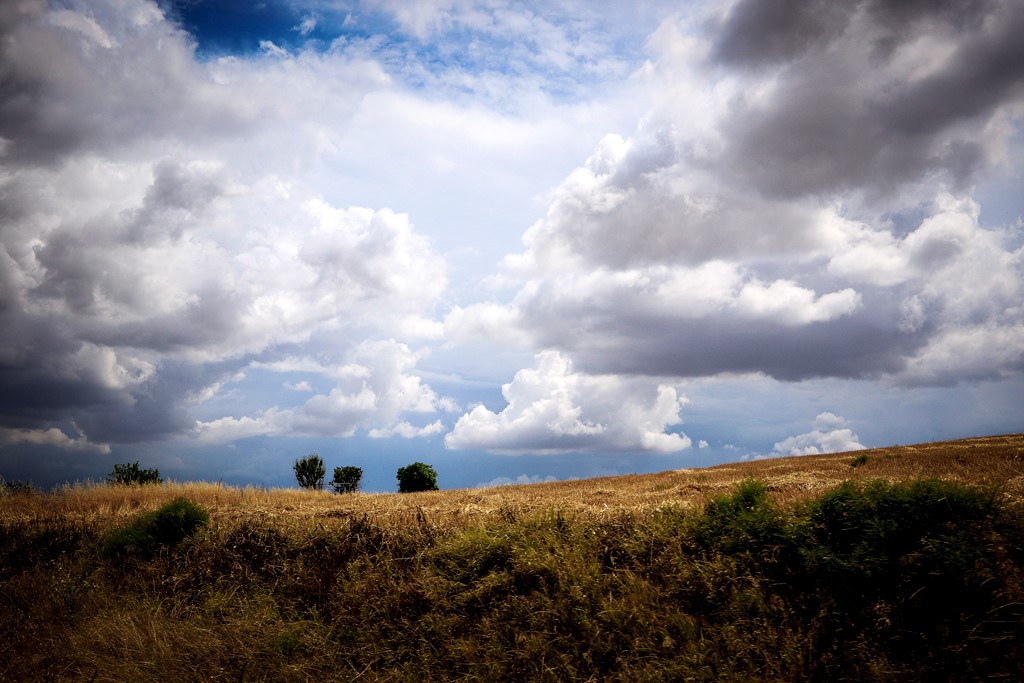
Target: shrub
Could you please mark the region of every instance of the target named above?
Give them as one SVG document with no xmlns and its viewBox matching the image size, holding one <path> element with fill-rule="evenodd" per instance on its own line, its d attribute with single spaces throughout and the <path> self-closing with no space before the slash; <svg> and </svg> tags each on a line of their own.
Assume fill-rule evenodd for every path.
<svg viewBox="0 0 1024 683">
<path fill-rule="evenodd" d="M 109 535 L 104 546 L 104 554 L 111 557 L 137 556 L 148 558 L 162 550 L 172 548 L 209 522 L 209 514 L 202 508 L 184 498 L 177 498 L 154 511 L 142 514 L 126 526 L 116 530 Z"/>
<path fill-rule="evenodd" d="M 821 614 L 827 614 L 826 629 L 836 644 L 855 634 L 869 642 L 877 656 L 952 678 L 967 678 L 963 653 L 979 644 L 971 642 L 973 629 L 990 629 L 1003 635 L 991 615 L 999 603 L 997 577 L 1003 573 L 989 545 L 1000 508 L 994 492 L 936 479 L 894 483 L 875 481 L 864 483 L 846 482 L 809 505 L 805 519 L 807 533 L 802 542 L 803 576 L 792 586 L 805 596 L 814 593 Z"/>
<path fill-rule="evenodd" d="M 850 481 L 825 494 L 812 505 L 809 514 L 809 526 L 814 542 L 808 551 L 820 578 L 831 576 L 844 591 L 873 589 L 878 585 L 892 585 L 896 576 L 907 577 L 909 572 L 916 573 L 917 578 L 935 582 L 943 575 L 952 579 L 971 569 L 976 558 L 976 542 L 968 540 L 971 531 L 977 530 L 980 523 L 994 515 L 998 506 L 994 493 L 938 480 L 920 480 L 915 482 L 890 484 L 881 480 L 859 485 Z M 941 599 L 947 601 L 953 596 L 943 595 Z"/>
<path fill-rule="evenodd" d="M 363 473 L 361 468 L 353 466 L 335 467 L 333 478 L 330 484 L 336 493 L 352 493 L 359 490 L 361 479 Z"/>
<path fill-rule="evenodd" d="M 297 481 L 301 488 L 313 490 L 322 490 L 326 473 L 326 469 L 323 460 L 318 454 L 313 453 L 305 457 L 296 460 L 294 464 L 294 470 Z"/>
<path fill-rule="evenodd" d="M 108 483 L 118 485 L 134 485 L 159 484 L 163 482 L 157 469 L 140 469 L 138 462 L 130 464 L 115 464 L 112 472 L 108 477 Z"/>
<path fill-rule="evenodd" d="M 399 484 L 399 493 L 405 493 L 438 490 L 436 471 L 430 466 L 420 462 L 416 462 L 396 470 Z"/>
<path fill-rule="evenodd" d="M 717 496 L 706 505 L 703 515 L 698 518 L 694 531 L 694 538 L 703 548 L 720 550 L 730 553 L 744 553 L 756 555 L 765 552 L 773 555 L 781 545 L 788 545 L 788 535 L 792 530 L 781 510 L 769 500 L 767 488 L 760 482 L 748 480 L 739 484 L 733 494 Z"/>
</svg>

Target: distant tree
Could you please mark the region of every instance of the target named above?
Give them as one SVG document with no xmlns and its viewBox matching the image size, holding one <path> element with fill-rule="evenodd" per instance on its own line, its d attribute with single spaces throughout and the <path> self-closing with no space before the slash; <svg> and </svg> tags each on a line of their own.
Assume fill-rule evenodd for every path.
<svg viewBox="0 0 1024 683">
<path fill-rule="evenodd" d="M 322 459 L 317 453 L 312 453 L 305 457 L 296 460 L 294 464 L 294 471 L 299 486 L 305 489 L 322 491 L 326 474 L 326 469 Z"/>
<path fill-rule="evenodd" d="M 333 478 L 330 484 L 336 493 L 353 493 L 359 490 L 361 479 L 363 472 L 361 468 L 353 466 L 335 467 L 334 470 Z"/>
<path fill-rule="evenodd" d="M 399 484 L 399 493 L 406 493 L 438 490 L 436 471 L 430 466 L 420 462 L 416 462 L 396 470 Z"/>
<path fill-rule="evenodd" d="M 130 464 L 115 464 L 107 480 L 109 484 L 124 485 L 132 485 L 159 484 L 163 482 L 157 469 L 140 469 L 138 462 Z"/>
</svg>

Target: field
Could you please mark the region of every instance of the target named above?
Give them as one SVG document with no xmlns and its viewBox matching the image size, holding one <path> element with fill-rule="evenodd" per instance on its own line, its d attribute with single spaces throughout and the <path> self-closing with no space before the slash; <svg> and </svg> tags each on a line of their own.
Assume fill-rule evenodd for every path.
<svg viewBox="0 0 1024 683">
<path fill-rule="evenodd" d="M 0 680 L 134 681 L 159 680 L 835 680 L 1012 679 L 1024 664 L 1024 434 L 825 455 L 755 461 L 702 469 L 544 484 L 410 494 L 335 494 L 186 483 L 139 487 L 79 485 L 48 493 L 11 493 L 0 497 Z M 209 520 L 178 535 L 162 536 L 143 523 L 180 498 L 192 502 Z"/>
</svg>

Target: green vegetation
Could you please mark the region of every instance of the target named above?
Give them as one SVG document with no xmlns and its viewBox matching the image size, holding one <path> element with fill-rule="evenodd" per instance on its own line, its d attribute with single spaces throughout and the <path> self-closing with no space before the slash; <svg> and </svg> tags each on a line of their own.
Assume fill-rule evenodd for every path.
<svg viewBox="0 0 1024 683">
<path fill-rule="evenodd" d="M 750 480 L 698 507 L 666 506 L 573 517 L 556 508 L 523 516 L 510 508 L 471 526 L 450 525 L 417 511 L 387 522 L 366 514 L 318 518 L 315 524 L 290 526 L 252 517 L 205 525 L 179 501 L 129 523 L 136 537 L 68 517 L 0 523 L 0 631 L 4 645 L 0 674 L 2 680 L 452 680 L 972 680 L 1016 677 L 1024 660 L 1024 520 L 1019 505 L 1006 503 L 994 490 L 937 480 L 848 482 L 810 499 L 781 504 L 761 482 Z M 159 526 L 167 518 L 192 521 Z"/>
<path fill-rule="evenodd" d="M 416 462 L 409 465 L 399 468 L 396 475 L 399 483 L 399 493 L 409 493 L 425 491 L 438 491 L 437 476 L 436 471 L 429 465 L 420 462 Z"/>
<path fill-rule="evenodd" d="M 140 469 L 138 462 L 130 464 L 115 464 L 111 473 L 108 477 L 108 483 L 119 485 L 136 485 L 159 484 L 163 481 L 157 469 Z"/>
<path fill-rule="evenodd" d="M 322 459 L 318 454 L 313 453 L 296 460 L 294 464 L 294 471 L 297 482 L 301 488 L 318 491 L 323 489 L 324 481 L 326 474 L 326 468 Z"/>
<path fill-rule="evenodd" d="M 853 458 L 850 464 L 851 468 L 856 468 L 861 466 L 867 463 L 870 459 L 868 455 L 864 454 L 860 454 Z"/>
<path fill-rule="evenodd" d="M 131 556 L 148 558 L 161 551 L 165 552 L 169 551 L 209 522 L 209 514 L 200 507 L 185 499 L 180 498 L 162 506 L 154 511 L 142 514 L 128 524 L 115 530 L 107 536 L 103 543 L 103 553 L 106 557 L 122 559 Z"/>
<path fill-rule="evenodd" d="M 359 490 L 363 472 L 361 468 L 353 466 L 335 467 L 332 481 L 329 483 L 336 493 L 353 493 Z"/>
</svg>

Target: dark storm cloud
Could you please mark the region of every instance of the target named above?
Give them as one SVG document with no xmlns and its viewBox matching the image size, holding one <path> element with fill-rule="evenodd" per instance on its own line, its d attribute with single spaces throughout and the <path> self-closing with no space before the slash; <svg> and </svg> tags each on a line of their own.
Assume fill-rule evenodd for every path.
<svg viewBox="0 0 1024 683">
<path fill-rule="evenodd" d="M 193 48 L 187 35 L 164 21 L 154 7 L 145 5 L 117 10 L 102 5 L 90 6 L 86 13 L 52 7 L 47 15 L 45 2 L 7 2 L 0 18 L 0 138 L 5 139 L 4 157 L 8 163 L 50 165 L 77 151 L 112 152 L 126 139 L 165 139 L 176 134 L 213 138 L 249 127 L 256 116 L 246 110 L 251 103 L 231 101 L 202 80 L 200 68 L 193 60 Z M 96 83 L 96 74 L 102 74 L 103 83 Z M 203 107 L 189 108 L 199 100 Z"/>
<path fill-rule="evenodd" d="M 719 166 L 725 175 L 772 196 L 791 197 L 838 192 L 862 192 L 884 196 L 903 184 L 934 176 L 952 187 L 965 188 L 986 164 L 983 129 L 1003 108 L 1019 101 L 1024 93 L 1024 15 L 1015 1 L 914 3 L 816 3 L 751 0 L 739 3 L 727 18 L 711 55 L 722 65 L 767 68 L 785 64 L 775 72 L 777 82 L 766 96 L 739 96 L 721 126 L 725 147 Z M 911 50 L 934 52 L 915 57 Z"/>
<path fill-rule="evenodd" d="M 61 377 L 52 373 L 47 367 L 5 365 L 0 368 L 0 406 L 2 426 L 25 428 L 37 428 L 49 424 L 54 414 L 83 409 L 94 409 L 101 406 L 126 407 L 130 401 L 123 393 L 91 382 L 72 377 Z M 26 359 L 29 363 L 34 359 Z"/>
<path fill-rule="evenodd" d="M 909 85 L 904 92 L 893 92 L 873 103 L 871 109 L 879 114 L 883 125 L 905 135 L 927 135 L 957 123 L 989 114 L 1001 105 L 1021 96 L 1024 78 L 1024 12 L 1018 11 L 990 17 L 990 24 L 970 34 L 958 48 L 954 56 L 945 67 Z"/>
<path fill-rule="evenodd" d="M 762 373 L 786 382 L 821 377 L 871 378 L 900 372 L 906 365 L 906 358 L 926 343 L 929 330 L 921 329 L 910 335 L 900 330 L 892 321 L 898 317 L 897 305 L 888 295 L 870 298 L 851 314 L 833 319 L 791 325 L 772 317 L 754 318 L 724 308 L 699 316 L 656 315 L 644 309 L 642 294 L 619 301 L 606 300 L 604 307 L 590 302 L 560 302 L 556 296 L 537 295 L 521 308 L 524 326 L 535 331 L 535 344 L 566 350 L 586 372 L 657 376 L 704 377 L 727 373 Z"/>
<path fill-rule="evenodd" d="M 1007 6 L 1009 2 L 998 0 L 852 0 L 841 2 L 826 0 L 740 0 L 731 7 L 725 17 L 710 25 L 716 35 L 711 53 L 715 60 L 728 66 L 755 67 L 784 63 L 797 59 L 813 49 L 826 46 L 841 35 L 858 16 L 869 20 L 875 30 L 864 38 L 886 53 L 922 23 L 938 23 L 955 28 L 976 28 L 997 5 Z"/>
<path fill-rule="evenodd" d="M 90 339 L 80 326 L 81 322 L 67 316 L 35 316 L 8 310 L 0 314 L 4 362 L 0 362 L 0 427 L 24 429 L 43 429 L 53 424 L 55 414 L 75 424 L 92 443 L 135 442 L 187 431 L 191 426 L 183 406 L 183 399 L 243 367 L 250 360 L 244 357 L 211 363 L 189 363 L 170 359 L 159 361 L 146 342 L 168 343 L 166 338 L 123 339 L 122 331 L 110 328 Z M 100 336 L 111 336 L 110 345 L 104 345 Z"/>
<path fill-rule="evenodd" d="M 127 405 L 103 404 L 78 411 L 74 421 L 77 426 L 95 442 L 122 444 L 152 442 L 189 432 L 194 429 L 195 419 L 188 409 L 186 398 L 246 366 L 253 358 L 249 356 L 213 363 L 201 364 L 170 360 L 163 361 L 157 371 L 148 379 L 132 389 L 131 403 Z"/>
<path fill-rule="evenodd" d="M 718 28 L 719 34 L 714 46 L 713 55 L 715 59 L 730 66 L 758 66 L 793 60 L 807 51 L 841 34 L 854 3 L 825 0 L 745 0 L 733 6 L 724 22 Z"/>
</svg>

